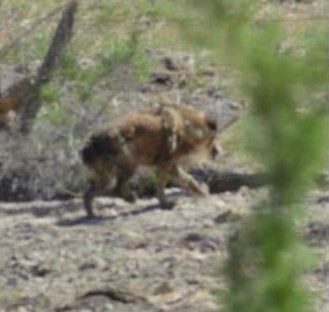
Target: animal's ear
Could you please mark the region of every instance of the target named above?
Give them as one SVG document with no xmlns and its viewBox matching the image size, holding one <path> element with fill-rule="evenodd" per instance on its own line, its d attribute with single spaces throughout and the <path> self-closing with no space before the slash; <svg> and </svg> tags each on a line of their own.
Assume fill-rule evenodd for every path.
<svg viewBox="0 0 329 312">
<path fill-rule="evenodd" d="M 218 129 L 218 124 L 216 119 L 213 118 L 215 117 L 208 116 L 206 117 L 206 121 L 208 128 L 212 131 L 217 131 Z"/>
</svg>

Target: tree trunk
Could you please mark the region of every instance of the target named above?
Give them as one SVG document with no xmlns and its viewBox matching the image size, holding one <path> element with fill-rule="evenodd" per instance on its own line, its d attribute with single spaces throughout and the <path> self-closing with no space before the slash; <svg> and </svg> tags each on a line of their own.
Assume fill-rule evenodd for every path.
<svg viewBox="0 0 329 312">
<path fill-rule="evenodd" d="M 59 66 L 60 60 L 67 46 L 71 39 L 73 34 L 74 16 L 77 9 L 77 1 L 75 0 L 69 3 L 66 7 L 59 22 L 52 41 L 44 60 L 38 71 L 36 78 L 31 83 L 27 91 L 21 96 L 18 111 L 20 118 L 18 128 L 22 134 L 27 134 L 32 130 L 33 123 L 42 104 L 40 98 L 40 90 L 43 85 L 49 82 L 54 71 Z"/>
</svg>

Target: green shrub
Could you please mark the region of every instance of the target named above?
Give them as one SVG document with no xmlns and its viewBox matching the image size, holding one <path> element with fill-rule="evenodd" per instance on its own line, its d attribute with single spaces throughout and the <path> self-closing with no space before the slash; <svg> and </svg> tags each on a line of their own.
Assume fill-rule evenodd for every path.
<svg viewBox="0 0 329 312">
<path fill-rule="evenodd" d="M 302 35 L 299 47 L 289 53 L 280 53 L 278 48 L 283 39 L 282 30 L 277 23 L 256 18 L 260 1 L 248 1 L 211 0 L 199 2 L 193 0 L 196 18 L 182 22 L 183 28 L 189 39 L 197 46 L 210 49 L 221 59 L 240 71 L 242 78 L 239 82 L 244 95 L 249 98 L 252 124 L 248 128 L 247 138 L 249 150 L 268 172 L 271 178 L 268 200 L 255 208 L 255 214 L 246 221 L 229 244 L 229 256 L 223 272 L 226 276 L 228 289 L 225 295 L 225 311 L 240 312 L 268 311 L 289 312 L 308 310 L 305 294 L 302 290 L 300 276 L 301 272 L 307 265 L 307 253 L 300 242 L 297 234 L 296 221 L 303 213 L 302 202 L 313 177 L 324 164 L 324 157 L 327 146 L 327 119 L 323 113 L 323 103 L 315 103 L 316 94 L 323 92 L 328 82 L 325 71 L 328 46 L 327 40 L 320 33 L 308 42 Z"/>
</svg>

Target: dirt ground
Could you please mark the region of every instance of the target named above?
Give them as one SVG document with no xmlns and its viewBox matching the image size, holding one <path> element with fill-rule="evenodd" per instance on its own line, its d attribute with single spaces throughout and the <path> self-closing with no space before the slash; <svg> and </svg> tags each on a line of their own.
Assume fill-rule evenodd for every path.
<svg viewBox="0 0 329 312">
<path fill-rule="evenodd" d="M 228 239 L 236 227 L 250 212 L 250 206 L 267 193 L 265 189 L 252 190 L 243 186 L 239 191 L 223 193 L 200 199 L 187 196 L 177 189 L 167 190 L 178 198 L 176 208 L 171 211 L 160 210 L 155 199 L 140 200 L 135 204 L 128 204 L 117 198 L 99 198 L 96 202 L 98 219 L 85 219 L 80 198 L 67 201 L 16 203 L 0 203 L 0 272 L 0 311 L 100 311 L 135 312 L 148 311 L 202 312 L 219 311 L 212 290 L 223 288 L 224 280 L 220 268 L 227 255 L 226 245 Z M 307 203 L 307 213 L 302 235 L 319 257 L 316 265 L 305 274 L 305 282 L 315 296 L 316 312 L 329 310 L 328 289 L 329 258 L 328 245 L 329 234 L 328 209 L 328 193 L 318 190 L 313 191 Z"/>
</svg>

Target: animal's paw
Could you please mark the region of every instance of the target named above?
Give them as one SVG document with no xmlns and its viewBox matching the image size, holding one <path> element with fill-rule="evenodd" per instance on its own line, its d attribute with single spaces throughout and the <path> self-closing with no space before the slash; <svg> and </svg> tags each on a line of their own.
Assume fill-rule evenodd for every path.
<svg viewBox="0 0 329 312">
<path fill-rule="evenodd" d="M 90 221 L 91 221 L 101 218 L 93 213 L 91 214 L 87 214 L 82 218 L 85 220 L 89 222 Z"/>
<path fill-rule="evenodd" d="M 125 199 L 128 202 L 132 203 L 136 202 L 137 198 L 138 198 L 136 192 L 132 192 L 134 191 L 127 193 L 128 194 L 123 194 L 124 201 Z"/>
</svg>

